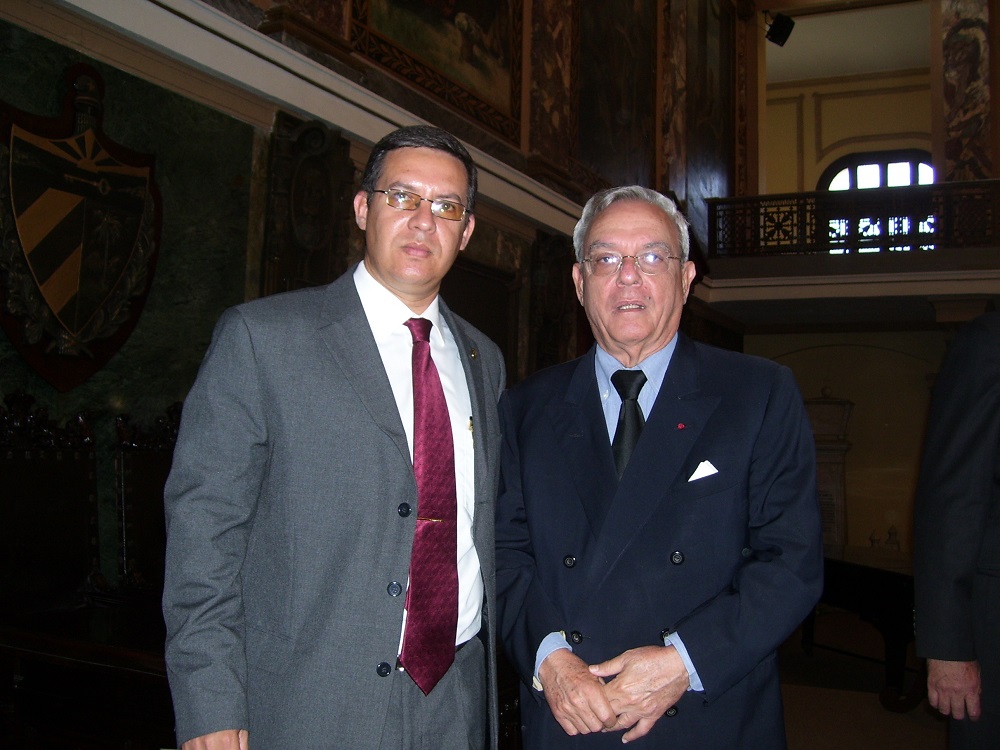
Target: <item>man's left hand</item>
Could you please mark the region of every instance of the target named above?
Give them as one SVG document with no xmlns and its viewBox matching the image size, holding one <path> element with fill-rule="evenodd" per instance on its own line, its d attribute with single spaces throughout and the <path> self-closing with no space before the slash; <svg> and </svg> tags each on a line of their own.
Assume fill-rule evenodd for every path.
<svg viewBox="0 0 1000 750">
<path fill-rule="evenodd" d="M 646 735 L 660 717 L 682 697 L 689 687 L 690 679 L 681 657 L 672 646 L 647 646 L 629 650 L 610 660 L 590 666 L 591 673 L 602 678 L 614 678 L 607 682 L 604 689 L 610 703 L 618 717 L 618 724 L 609 731 L 627 729 L 622 739 L 626 743 Z"/>
</svg>

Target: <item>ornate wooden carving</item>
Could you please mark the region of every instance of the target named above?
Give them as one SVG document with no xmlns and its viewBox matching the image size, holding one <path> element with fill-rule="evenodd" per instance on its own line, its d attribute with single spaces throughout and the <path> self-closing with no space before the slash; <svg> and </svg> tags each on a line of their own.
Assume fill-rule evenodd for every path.
<svg viewBox="0 0 1000 750">
<path fill-rule="evenodd" d="M 349 155 L 349 143 L 336 132 L 317 121 L 304 122 L 285 113 L 278 113 L 271 142 L 268 208 L 261 290 L 262 295 L 328 283 L 346 271 L 351 227 L 353 222 L 354 167 Z"/>
<path fill-rule="evenodd" d="M 405 34 L 422 39 L 415 47 L 441 46 L 446 50 L 458 39 L 455 57 L 449 69 L 442 69 L 419 59 L 413 49 L 407 49 L 387 34 L 387 29 L 380 28 L 370 0 L 352 0 L 350 42 L 355 51 L 436 97 L 463 114 L 515 144 L 520 142 L 520 128 L 523 21 L 522 0 L 507 0 L 503 3 L 481 3 L 484 11 L 495 5 L 503 16 L 486 30 L 477 22 L 475 3 L 459 9 L 453 1 L 388 4 L 389 17 L 405 12 L 414 14 Z M 458 80 L 464 73 L 473 82 L 483 70 L 499 66 L 509 75 L 509 100 L 505 109 L 485 99 L 489 91 Z"/>
<path fill-rule="evenodd" d="M 574 255 L 571 238 L 540 232 L 533 248 L 530 277 L 531 281 L 530 300 L 530 334 L 531 350 L 528 357 L 529 373 L 574 358 L 578 353 L 577 336 L 582 333 L 589 342 L 590 330 L 585 321 L 581 324 L 581 309 L 572 281 Z"/>
</svg>

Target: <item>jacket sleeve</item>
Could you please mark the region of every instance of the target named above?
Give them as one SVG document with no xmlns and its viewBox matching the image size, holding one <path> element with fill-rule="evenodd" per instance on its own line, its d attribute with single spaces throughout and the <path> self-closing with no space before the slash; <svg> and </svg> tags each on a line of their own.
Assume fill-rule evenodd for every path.
<svg viewBox="0 0 1000 750">
<path fill-rule="evenodd" d="M 526 684 L 531 684 L 537 648 L 546 635 L 563 627 L 561 617 L 537 579 L 534 556 L 522 491 L 518 431 L 519 426 L 513 399 L 509 391 L 500 399 L 500 421 L 502 437 L 496 535 L 497 551 L 497 590 L 500 636 L 508 657 Z"/>
<path fill-rule="evenodd" d="M 978 569 L 1000 570 L 1000 549 L 983 543 L 992 516 L 995 535 L 998 494 L 997 466 L 1000 459 L 1000 329 L 975 321 L 957 335 L 941 368 L 932 397 L 914 513 L 914 553 L 916 645 L 918 655 L 936 659 L 970 661 L 978 658 L 973 643 L 973 584 Z"/>
<path fill-rule="evenodd" d="M 822 532 L 816 486 L 815 448 L 811 428 L 799 390 L 790 371 L 783 367 L 773 369 L 770 384 L 762 392 L 766 401 L 758 433 L 746 437 L 753 441 L 746 487 L 748 515 L 743 561 L 729 586 L 667 628 L 679 634 L 705 687 L 706 700 L 713 700 L 748 675 L 762 661 L 770 656 L 811 610 L 822 592 Z"/>
<path fill-rule="evenodd" d="M 178 743 L 212 731 L 247 727 L 246 678 L 244 611 L 241 590 L 241 570 L 267 458 L 266 435 L 252 338 L 239 311 L 230 310 L 221 317 L 196 381 L 185 402 L 172 467 L 165 489 L 167 544 L 163 612 L 167 630 L 166 664 L 174 705 Z"/>
</svg>

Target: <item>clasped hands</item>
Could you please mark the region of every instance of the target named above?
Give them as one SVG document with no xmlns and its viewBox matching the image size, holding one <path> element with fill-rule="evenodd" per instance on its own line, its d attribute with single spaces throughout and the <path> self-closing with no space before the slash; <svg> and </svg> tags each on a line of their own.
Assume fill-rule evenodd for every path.
<svg viewBox="0 0 1000 750">
<path fill-rule="evenodd" d="M 551 653 L 540 666 L 538 676 L 544 687 L 544 694 L 554 717 L 568 735 L 626 730 L 621 742 L 627 743 L 646 735 L 661 716 L 680 699 L 691 683 L 681 657 L 672 646 L 647 646 L 629 650 L 605 662 L 589 666 L 568 649 L 560 649 Z"/>
</svg>

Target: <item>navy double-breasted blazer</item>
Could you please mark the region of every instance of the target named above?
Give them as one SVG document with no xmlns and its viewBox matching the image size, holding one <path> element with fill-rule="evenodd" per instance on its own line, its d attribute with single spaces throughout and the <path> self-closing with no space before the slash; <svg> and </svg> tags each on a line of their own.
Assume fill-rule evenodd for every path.
<svg viewBox="0 0 1000 750">
<path fill-rule="evenodd" d="M 574 652 L 589 664 L 601 662 L 634 647 L 662 644 L 665 632 L 678 632 L 704 685 L 704 692 L 689 691 L 636 747 L 702 748 L 781 748 L 785 742 L 775 650 L 817 602 L 822 586 L 822 534 L 817 497 L 814 441 L 801 397 L 790 370 L 769 361 L 700 344 L 681 335 L 657 398 L 624 475 L 618 480 L 597 387 L 593 350 L 580 359 L 542 371 L 506 393 L 501 401 L 501 484 L 497 507 L 497 579 L 501 633 L 507 653 L 522 677 L 522 721 L 526 749 L 620 747 L 621 733 L 567 737 L 553 718 L 542 695 L 530 687 L 536 651 L 545 635 L 560 630 L 571 636 Z"/>
</svg>

